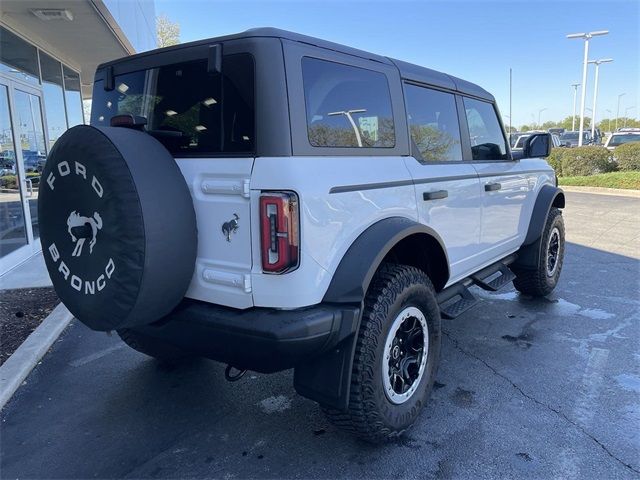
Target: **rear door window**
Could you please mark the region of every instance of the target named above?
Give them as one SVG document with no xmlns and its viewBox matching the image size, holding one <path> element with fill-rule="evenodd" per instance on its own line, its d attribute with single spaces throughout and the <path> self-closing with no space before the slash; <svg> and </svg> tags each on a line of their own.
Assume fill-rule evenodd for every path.
<svg viewBox="0 0 640 480">
<path fill-rule="evenodd" d="M 414 155 L 420 162 L 462 161 L 462 151 L 460 137 L 460 131 L 455 96 L 452 94 L 423 87 L 407 84 L 405 90 L 408 119 Z"/>
<path fill-rule="evenodd" d="M 223 57 L 222 74 L 208 74 L 206 59 L 148 69 L 116 76 L 113 91 L 104 91 L 102 80 L 95 82 L 92 106 L 91 124 L 97 126 L 109 126 L 112 116 L 126 114 L 144 117 L 147 121 L 146 130 L 164 144 L 166 148 L 176 156 L 187 155 L 251 154 L 255 151 L 254 88 L 254 58 L 248 54 L 238 54 Z"/>
<path fill-rule="evenodd" d="M 472 155 L 473 160 L 507 160 L 508 156 L 505 137 L 497 117 L 496 111 L 491 103 L 481 101 L 465 97 L 464 102 L 471 145 Z"/>
<path fill-rule="evenodd" d="M 308 137 L 311 145 L 318 147 L 392 148 L 395 144 L 395 135 L 389 86 L 385 74 L 371 70 L 308 57 L 303 57 L 302 65 Z"/>
</svg>

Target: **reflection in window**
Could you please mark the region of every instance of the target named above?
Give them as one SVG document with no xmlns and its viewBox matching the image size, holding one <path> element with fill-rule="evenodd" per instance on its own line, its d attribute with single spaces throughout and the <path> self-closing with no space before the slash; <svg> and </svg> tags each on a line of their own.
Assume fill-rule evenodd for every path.
<svg viewBox="0 0 640 480">
<path fill-rule="evenodd" d="M 57 139 L 64 133 L 67 128 L 65 109 L 62 74 L 62 68 L 61 63 L 40 51 L 40 61 L 42 76 L 43 94 L 43 98 L 47 122 L 47 126 L 49 141 L 49 148 L 51 148 Z"/>
<path fill-rule="evenodd" d="M 0 27 L 0 72 L 8 75 L 16 79 L 34 84 L 39 84 L 39 75 L 37 53 L 36 48 L 4 28 Z"/>
<path fill-rule="evenodd" d="M 464 102 L 471 144 L 472 156 L 473 160 L 502 160 L 507 159 L 506 141 L 495 110 L 491 103 L 481 101 L 465 97 Z"/>
<path fill-rule="evenodd" d="M 405 91 L 410 131 L 416 158 L 421 161 L 462 161 L 462 155 L 459 124 L 454 95 L 436 90 L 411 85 L 407 85 Z"/>
<path fill-rule="evenodd" d="M 322 60 L 305 57 L 302 61 L 303 78 L 309 142 L 314 146 L 343 147 L 392 147 L 396 144 L 389 88 L 386 76 L 382 73 Z"/>
<path fill-rule="evenodd" d="M 80 78 L 79 74 L 64 66 L 63 68 L 65 93 L 67 117 L 69 127 L 70 127 L 84 123 L 82 106 Z"/>
</svg>

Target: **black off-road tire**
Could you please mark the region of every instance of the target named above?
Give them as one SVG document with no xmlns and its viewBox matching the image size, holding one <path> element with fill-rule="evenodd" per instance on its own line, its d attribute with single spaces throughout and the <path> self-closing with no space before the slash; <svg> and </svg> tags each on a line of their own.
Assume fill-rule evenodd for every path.
<svg viewBox="0 0 640 480">
<path fill-rule="evenodd" d="M 558 208 L 552 207 L 549 212 L 543 233 L 540 239 L 538 247 L 540 252 L 538 264 L 535 269 L 518 269 L 514 270 L 516 277 L 513 282 L 515 287 L 519 292 L 537 297 L 545 296 L 551 293 L 557 285 L 562 270 L 565 248 L 565 234 L 564 221 L 561 212 Z M 550 237 L 556 230 L 558 235 L 558 249 L 555 267 L 551 273 L 548 272 L 548 268 Z"/>
<path fill-rule="evenodd" d="M 163 363 L 177 363 L 190 357 L 190 355 L 176 347 L 170 344 L 146 335 L 140 333 L 130 329 L 121 329 L 116 331 L 119 336 L 128 346 L 137 351 L 154 358 Z"/>
<path fill-rule="evenodd" d="M 428 401 L 433 385 L 439 361 L 441 340 L 441 317 L 432 283 L 425 273 L 413 267 L 396 264 L 384 264 L 376 274 L 367 293 L 362 320 L 358 334 L 352 373 L 349 405 L 347 411 L 323 407 L 324 412 L 331 423 L 365 440 L 376 443 L 399 437 L 412 425 Z M 415 392 L 402 404 L 394 404 L 387 397 L 383 383 L 382 359 L 385 354 L 385 343 L 392 324 L 397 315 L 409 306 L 417 307 L 426 319 L 429 335 L 427 362 Z"/>
</svg>

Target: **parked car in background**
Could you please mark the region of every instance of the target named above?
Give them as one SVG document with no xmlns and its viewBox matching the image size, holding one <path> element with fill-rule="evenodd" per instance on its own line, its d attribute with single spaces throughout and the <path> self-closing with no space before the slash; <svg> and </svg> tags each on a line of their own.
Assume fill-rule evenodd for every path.
<svg viewBox="0 0 640 480">
<path fill-rule="evenodd" d="M 555 134 L 559 136 L 563 134 L 566 130 L 565 128 L 549 128 L 548 131 L 548 133 Z"/>
<path fill-rule="evenodd" d="M 636 132 L 633 131 L 619 132 L 614 133 L 606 140 L 605 147 L 610 150 L 614 150 L 618 146 L 626 143 L 635 142 L 640 142 L 640 130 Z"/>
<path fill-rule="evenodd" d="M 25 172 L 41 172 L 43 169 L 46 162 L 46 155 L 39 151 L 29 150 L 22 150 L 23 161 L 24 163 Z"/>
<path fill-rule="evenodd" d="M 579 140 L 579 131 L 565 131 L 560 137 L 560 141 L 563 146 L 570 147 L 574 147 L 578 146 Z M 590 131 L 584 131 L 582 145 L 588 145 L 593 143 Z"/>
</svg>

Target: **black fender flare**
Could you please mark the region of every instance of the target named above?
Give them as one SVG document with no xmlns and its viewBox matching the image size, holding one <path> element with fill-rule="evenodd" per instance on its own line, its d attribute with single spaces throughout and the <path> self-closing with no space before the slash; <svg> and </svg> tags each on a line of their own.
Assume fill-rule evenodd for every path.
<svg viewBox="0 0 640 480">
<path fill-rule="evenodd" d="M 552 207 L 565 208 L 565 196 L 563 191 L 559 187 L 546 184 L 542 186 L 539 192 L 535 202 L 525 239 L 518 253 L 518 259 L 512 264 L 516 268 L 524 268 L 528 269 L 537 267 L 540 251 L 540 246 L 539 241 L 542 236 L 549 213 Z"/>
<path fill-rule="evenodd" d="M 443 240 L 432 228 L 404 217 L 391 217 L 379 221 L 370 226 L 356 238 L 343 257 L 334 273 L 332 280 L 322 302 L 339 303 L 361 303 L 364 298 L 373 277 L 383 260 L 392 248 L 400 241 L 414 234 L 427 234 L 436 240 L 445 256 L 447 255 Z M 449 277 L 449 265 L 448 258 L 446 258 L 447 273 L 445 277 Z"/>
<path fill-rule="evenodd" d="M 351 381 L 351 374 L 357 338 L 365 296 L 373 277 L 380 265 L 391 249 L 404 239 L 415 234 L 427 234 L 437 241 L 445 256 L 446 252 L 442 239 L 434 230 L 424 225 L 403 217 L 391 217 L 379 221 L 368 227 L 352 244 L 344 255 L 335 272 L 331 283 L 322 302 L 333 303 L 347 303 L 359 306 L 359 316 L 349 323 L 349 330 L 342 333 L 343 340 L 331 350 L 303 364 L 297 365 L 294 372 L 294 387 L 299 394 L 328 407 L 344 410 L 348 407 Z M 447 281 L 449 274 L 449 263 L 446 257 Z"/>
</svg>

